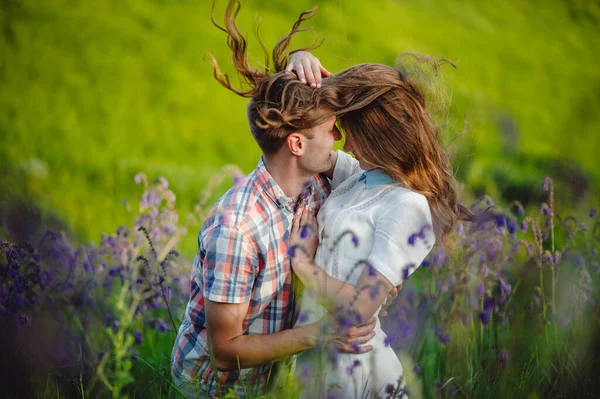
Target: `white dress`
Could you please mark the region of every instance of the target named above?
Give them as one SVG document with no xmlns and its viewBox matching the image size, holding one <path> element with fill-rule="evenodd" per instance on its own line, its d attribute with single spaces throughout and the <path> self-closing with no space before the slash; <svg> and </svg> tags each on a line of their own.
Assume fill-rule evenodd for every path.
<svg viewBox="0 0 600 399">
<path fill-rule="evenodd" d="M 318 216 L 320 242 L 315 258 L 315 263 L 324 269 L 331 277 L 356 285 L 365 266 L 361 261 L 367 261 L 396 287 L 418 267 L 430 250 L 435 240 L 429 207 L 425 197 L 396 183 L 380 184 L 368 188 L 356 160 L 339 150 L 333 181 L 333 191 L 320 210 Z M 357 398 L 385 397 L 392 384 L 396 388 L 402 379 L 402 367 L 394 350 L 386 342 L 386 337 L 377 318 L 375 335 L 369 343 L 375 349 L 365 354 L 340 354 L 336 356 L 321 348 L 305 351 L 297 356 L 296 370 L 301 380 L 305 380 L 304 395 L 311 398 L 333 396 L 343 398 Z M 319 304 L 314 292 L 306 289 L 302 297 L 299 326 L 321 320 L 328 312 Z M 351 231 L 354 235 L 348 233 L 339 239 L 347 231 Z"/>
</svg>

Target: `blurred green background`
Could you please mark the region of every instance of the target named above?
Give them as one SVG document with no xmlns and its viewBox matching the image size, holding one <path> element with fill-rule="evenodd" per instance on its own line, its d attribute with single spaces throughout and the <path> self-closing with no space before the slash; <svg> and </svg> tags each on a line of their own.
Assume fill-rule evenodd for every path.
<svg viewBox="0 0 600 399">
<path fill-rule="evenodd" d="M 121 224 L 131 224 L 132 217 L 123 201 L 135 206 L 142 189 L 133 183 L 134 174 L 142 170 L 151 178 L 165 175 L 178 197 L 178 211 L 188 213 L 211 175 L 228 163 L 238 164 L 246 174 L 254 167 L 261 153 L 250 135 L 245 118 L 245 100 L 222 88 L 214 79 L 205 53 L 213 53 L 225 71 L 231 72 L 225 35 L 210 23 L 211 0 L 0 0 L 0 213 L 5 234 L 14 219 L 31 213 L 32 223 L 42 222 L 65 229 L 83 241 L 98 240 L 102 232 L 112 232 Z M 369 2 L 354 0 L 243 1 L 238 25 L 249 38 L 250 52 L 259 66 L 262 54 L 252 31 L 259 20 L 262 39 L 270 49 L 290 28 L 300 12 L 319 5 L 317 16 L 306 25 L 314 29 L 299 36 L 291 45 L 294 49 L 324 37 L 326 41 L 315 53 L 332 73 L 362 61 L 392 64 L 399 53 L 416 51 L 445 57 L 459 65 L 456 70 L 446 69 L 443 77 L 452 91 L 449 123 L 443 131 L 447 142 L 464 129 L 466 116 L 469 131 L 454 140 L 450 148 L 459 179 L 474 197 L 487 194 L 506 203 L 516 199 L 529 203 L 540 201 L 540 184 L 545 175 L 554 177 L 561 208 L 584 209 L 598 199 L 600 132 L 600 9 L 596 0 L 483 2 L 479 1 L 380 0 Z M 221 21 L 226 0 L 216 2 L 217 21 Z M 183 246 L 193 255 L 194 234 L 190 234 Z"/>
</svg>

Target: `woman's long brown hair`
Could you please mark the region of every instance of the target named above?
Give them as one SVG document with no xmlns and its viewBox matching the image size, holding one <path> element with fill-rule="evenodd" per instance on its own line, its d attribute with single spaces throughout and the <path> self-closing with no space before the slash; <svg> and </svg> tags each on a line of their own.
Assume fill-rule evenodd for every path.
<svg viewBox="0 0 600 399">
<path fill-rule="evenodd" d="M 420 92 L 416 83 L 409 78 L 406 72 L 385 65 L 375 64 L 361 64 L 349 68 L 329 78 L 329 84 L 335 87 L 338 92 L 338 97 L 335 109 L 341 113 L 339 122 L 348 139 L 360 150 L 362 158 L 376 168 L 380 168 L 401 184 L 425 196 L 431 208 L 436 234 L 446 246 L 451 246 L 449 236 L 458 220 L 472 221 L 474 216 L 468 209 L 459 203 L 455 177 L 447 153 L 443 148 L 436 129 L 428 113 L 424 97 Z"/>
</svg>

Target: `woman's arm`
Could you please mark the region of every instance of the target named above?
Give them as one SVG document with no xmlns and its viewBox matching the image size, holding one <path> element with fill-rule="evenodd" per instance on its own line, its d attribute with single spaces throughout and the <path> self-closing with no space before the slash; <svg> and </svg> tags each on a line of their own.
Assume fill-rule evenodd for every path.
<svg viewBox="0 0 600 399">
<path fill-rule="evenodd" d="M 316 220 L 310 211 L 304 211 L 300 219 L 295 221 L 291 235 L 291 244 L 293 249 L 291 255 L 292 268 L 307 289 L 315 289 L 320 302 L 328 310 L 334 312 L 340 309 L 346 313 L 360 316 L 360 320 L 369 320 L 384 302 L 387 296 L 394 288 L 393 284 L 383 275 L 372 267 L 365 265 L 356 286 L 336 279 L 328 275 L 324 270 L 314 263 L 313 258 L 317 246 L 316 227 Z"/>
</svg>

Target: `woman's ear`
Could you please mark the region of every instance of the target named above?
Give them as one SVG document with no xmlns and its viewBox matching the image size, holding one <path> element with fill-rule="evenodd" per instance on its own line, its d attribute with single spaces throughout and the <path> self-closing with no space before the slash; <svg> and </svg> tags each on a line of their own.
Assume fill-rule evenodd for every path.
<svg viewBox="0 0 600 399">
<path fill-rule="evenodd" d="M 304 155 L 305 147 L 305 136 L 298 132 L 294 132 L 289 135 L 286 139 L 286 144 L 289 150 L 293 155 L 300 156 Z"/>
</svg>

